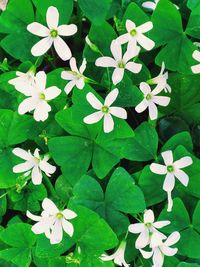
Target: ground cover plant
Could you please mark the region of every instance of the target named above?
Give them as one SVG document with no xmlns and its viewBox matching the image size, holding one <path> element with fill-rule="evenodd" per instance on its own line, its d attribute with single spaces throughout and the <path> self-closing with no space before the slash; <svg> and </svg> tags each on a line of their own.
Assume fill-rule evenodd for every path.
<svg viewBox="0 0 200 267">
<path fill-rule="evenodd" d="M 0 152 L 0 267 L 47 267 L 112 267 L 117 266 L 152 267 L 200 267 L 200 73 L 200 0 L 134 0 L 9 0 L 1 0 L 0 8 Z"/>
</svg>

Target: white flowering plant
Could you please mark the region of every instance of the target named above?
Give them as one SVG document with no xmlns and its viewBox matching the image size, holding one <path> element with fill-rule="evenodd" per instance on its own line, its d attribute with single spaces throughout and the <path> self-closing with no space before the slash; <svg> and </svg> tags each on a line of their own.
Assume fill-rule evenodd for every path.
<svg viewBox="0 0 200 267">
<path fill-rule="evenodd" d="M 200 267 L 200 91 L 200 0 L 46 0 L 0 0 L 0 183 L 0 267 L 113 267 L 117 266 L 132 267 Z"/>
</svg>

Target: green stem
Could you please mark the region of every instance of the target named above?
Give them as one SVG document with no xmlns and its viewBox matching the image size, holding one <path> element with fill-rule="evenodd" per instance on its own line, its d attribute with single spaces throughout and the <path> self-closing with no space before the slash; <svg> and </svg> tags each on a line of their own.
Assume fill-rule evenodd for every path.
<svg viewBox="0 0 200 267">
<path fill-rule="evenodd" d="M 59 199 L 59 198 L 56 192 L 55 191 L 54 187 L 53 186 L 49 180 L 48 177 L 44 176 L 43 178 L 45 186 L 46 186 L 48 192 L 53 198 L 58 199 Z"/>
</svg>

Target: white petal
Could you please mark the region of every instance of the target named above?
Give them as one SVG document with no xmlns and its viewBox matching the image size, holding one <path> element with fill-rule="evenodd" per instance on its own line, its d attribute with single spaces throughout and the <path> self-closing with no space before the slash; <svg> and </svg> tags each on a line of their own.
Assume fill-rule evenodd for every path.
<svg viewBox="0 0 200 267">
<path fill-rule="evenodd" d="M 69 63 L 72 71 L 78 73 L 79 73 L 77 66 L 76 59 L 73 57 L 71 58 Z"/>
<path fill-rule="evenodd" d="M 75 85 L 76 85 L 76 81 L 75 80 L 71 80 L 73 81 L 68 82 L 64 89 L 67 95 L 68 94 L 72 91 L 72 90 Z"/>
<path fill-rule="evenodd" d="M 42 183 L 42 174 L 38 167 L 39 166 L 35 166 L 32 171 L 32 181 L 34 185 L 38 185 Z"/>
<path fill-rule="evenodd" d="M 45 121 L 48 117 L 48 112 L 51 111 L 51 106 L 45 101 L 41 101 L 37 106 L 34 111 L 34 119 L 37 121 Z"/>
<path fill-rule="evenodd" d="M 64 209 L 66 210 L 62 210 L 64 211 L 62 212 L 65 218 L 65 219 L 69 220 L 74 218 L 77 217 L 77 214 L 71 210 L 69 209 Z"/>
<path fill-rule="evenodd" d="M 128 19 L 126 21 L 126 28 L 128 32 L 129 32 L 134 29 L 136 28 L 136 27 L 135 23 Z"/>
<path fill-rule="evenodd" d="M 53 39 L 50 37 L 46 37 L 42 39 L 38 42 L 32 47 L 31 52 L 33 56 L 40 56 L 44 54 L 48 51 L 51 46 L 53 42 Z"/>
<path fill-rule="evenodd" d="M 147 22 L 137 27 L 137 31 L 141 32 L 139 33 L 144 33 L 150 31 L 152 28 L 153 30 L 153 23 L 150 21 Z"/>
<path fill-rule="evenodd" d="M 75 75 L 70 71 L 62 71 L 61 74 L 61 78 L 65 80 L 74 80 L 75 79 Z M 70 60 L 71 62 L 71 59 Z"/>
<path fill-rule="evenodd" d="M 170 98 L 166 96 L 153 96 L 153 99 L 152 99 L 154 103 L 155 103 L 161 106 L 167 106 L 169 104 L 170 100 Z"/>
<path fill-rule="evenodd" d="M 173 203 L 171 191 L 167 191 L 167 195 L 168 203 L 167 212 L 171 212 L 172 211 Z"/>
<path fill-rule="evenodd" d="M 72 237 L 74 232 L 74 228 L 72 224 L 73 223 L 68 222 L 67 220 L 63 219 L 62 222 L 62 226 L 64 231 L 71 237 Z"/>
<path fill-rule="evenodd" d="M 192 55 L 192 57 L 196 60 L 200 62 L 200 51 L 196 50 L 195 50 Z"/>
<path fill-rule="evenodd" d="M 200 73 L 200 64 L 198 64 L 191 67 L 193 73 L 196 74 Z"/>
<path fill-rule="evenodd" d="M 161 174 L 166 174 L 167 172 L 167 167 L 164 165 L 159 164 L 155 163 L 152 163 L 150 166 L 150 170 L 154 173 L 159 174 L 163 175 Z"/>
<path fill-rule="evenodd" d="M 150 209 L 148 210 L 146 210 L 144 214 L 144 223 L 153 223 L 154 221 L 154 214 L 152 210 Z"/>
<path fill-rule="evenodd" d="M 125 67 L 125 69 L 126 69 L 132 72 L 133 73 L 139 73 L 140 72 L 142 68 L 142 64 L 137 63 L 133 62 L 128 62 Z"/>
<path fill-rule="evenodd" d="M 169 151 L 162 152 L 161 155 L 163 158 L 164 162 L 166 166 L 174 164 L 173 163 L 173 154 L 171 150 L 167 150 Z"/>
<path fill-rule="evenodd" d="M 45 100 L 46 100 L 48 101 L 53 99 L 57 97 L 61 92 L 61 90 L 55 86 L 53 86 L 48 88 L 44 91 L 45 95 Z"/>
<path fill-rule="evenodd" d="M 153 225 L 154 227 L 159 229 L 164 227 L 170 224 L 170 221 L 157 221 L 159 222 L 154 222 Z"/>
<path fill-rule="evenodd" d="M 164 244 L 167 246 L 171 246 L 175 244 L 179 241 L 180 237 L 180 233 L 176 231 L 172 233 L 167 239 Z"/>
<path fill-rule="evenodd" d="M 61 25 L 57 28 L 58 32 L 59 35 L 64 36 L 70 36 L 74 35 L 77 31 L 78 30 L 76 25 L 75 24 L 72 24 L 68 25 Z"/>
<path fill-rule="evenodd" d="M 109 109 L 111 114 L 119 118 L 126 119 L 127 119 L 127 113 L 125 109 L 120 107 L 110 107 Z"/>
<path fill-rule="evenodd" d="M 17 165 L 13 167 L 13 171 L 14 173 L 18 173 L 25 172 L 29 170 L 33 167 L 33 163 L 29 161 L 22 163 Z"/>
<path fill-rule="evenodd" d="M 22 115 L 35 109 L 37 103 L 36 99 L 34 99 L 31 97 L 30 97 L 26 99 L 21 102 L 18 108 L 18 113 Z"/>
<path fill-rule="evenodd" d="M 52 6 L 50 6 L 47 11 L 46 15 L 46 19 L 48 27 L 51 29 L 57 29 L 59 20 L 59 13 L 57 8 Z"/>
<path fill-rule="evenodd" d="M 139 249 L 143 257 L 143 258 L 148 259 L 152 257 L 153 253 L 153 251 L 145 251 L 141 249 Z"/>
<path fill-rule="evenodd" d="M 192 164 L 193 162 L 191 157 L 187 156 L 184 157 L 174 162 L 174 166 L 178 168 L 183 168 L 188 166 Z"/>
<path fill-rule="evenodd" d="M 99 110 L 101 109 L 103 105 L 102 104 L 93 93 L 89 92 L 86 96 L 87 100 L 93 108 Z"/>
<path fill-rule="evenodd" d="M 54 41 L 54 46 L 57 53 L 60 58 L 64 61 L 69 60 L 71 57 L 72 56 L 71 51 L 69 47 L 64 41 L 63 39 L 58 36 L 57 36 Z"/>
<path fill-rule="evenodd" d="M 142 7 L 149 9 L 155 10 L 156 6 L 156 4 L 152 2 L 148 1 L 146 3 L 145 1 L 142 5 Z"/>
<path fill-rule="evenodd" d="M 174 174 L 177 179 L 185 186 L 187 186 L 189 181 L 189 177 L 188 176 L 185 172 L 181 170 L 176 170 Z"/>
<path fill-rule="evenodd" d="M 114 85 L 118 84 L 123 79 L 124 73 L 124 68 L 118 68 L 117 66 L 113 72 L 112 76 L 112 80 Z"/>
<path fill-rule="evenodd" d="M 33 34 L 41 37 L 46 37 L 48 36 L 50 32 L 48 28 L 39 23 L 35 22 L 32 23 L 27 26 L 27 30 Z"/>
<path fill-rule="evenodd" d="M 159 248 L 155 248 L 154 251 L 153 258 L 153 262 L 154 266 L 162 267 L 162 265 L 163 267 L 164 257 L 161 252 Z"/>
<path fill-rule="evenodd" d="M 109 107 L 113 104 L 117 97 L 119 93 L 119 90 L 116 88 L 114 89 L 106 96 L 104 104 L 105 106 L 109 106 Z"/>
<path fill-rule="evenodd" d="M 167 256 L 173 256 L 177 253 L 178 249 L 176 248 L 171 248 L 166 246 L 162 246 L 161 249 L 162 253 Z"/>
<path fill-rule="evenodd" d="M 36 85 L 38 89 L 42 91 L 44 90 L 46 86 L 46 82 L 47 76 L 44 71 L 39 71 L 36 75 Z"/>
<path fill-rule="evenodd" d="M 114 128 L 114 122 L 112 116 L 109 114 L 105 114 L 104 117 L 104 121 L 103 125 L 104 129 L 104 132 L 107 133 L 111 132 Z"/>
<path fill-rule="evenodd" d="M 171 192 L 173 189 L 175 185 L 175 178 L 173 174 L 169 173 L 168 172 L 165 178 L 163 186 L 163 190 L 168 191 L 166 192 Z"/>
<path fill-rule="evenodd" d="M 160 246 L 162 243 L 162 234 L 161 236 L 159 232 L 153 232 L 151 236 L 151 239 L 150 244 L 152 245 L 149 245 L 153 248 Z"/>
<path fill-rule="evenodd" d="M 52 231 L 50 239 L 50 243 L 53 244 L 57 244 L 61 242 L 62 240 L 63 235 L 62 224 L 61 220 L 56 220 L 55 223 L 52 228 Z"/>
<path fill-rule="evenodd" d="M 149 116 L 151 120 L 154 120 L 158 118 L 158 111 L 157 107 L 153 102 L 149 102 L 149 108 L 148 106 L 149 110 Z"/>
<path fill-rule="evenodd" d="M 84 122 L 88 124 L 93 124 L 101 120 L 104 115 L 102 111 L 98 111 L 94 113 L 89 115 L 84 118 Z"/>
<path fill-rule="evenodd" d="M 46 175 L 49 176 L 49 174 L 53 174 L 56 170 L 56 167 L 52 165 L 45 160 L 41 160 L 39 164 L 40 169 L 45 172 Z"/>
<path fill-rule="evenodd" d="M 128 230 L 129 232 L 134 233 L 140 233 L 145 230 L 145 227 L 143 223 L 137 223 L 129 225 Z"/>
<path fill-rule="evenodd" d="M 121 46 L 117 40 L 113 40 L 111 44 L 111 51 L 113 56 L 116 61 L 118 61 L 122 60 L 122 50 Z"/>
<path fill-rule="evenodd" d="M 25 160 L 31 160 L 32 158 L 31 154 L 23 149 L 19 148 L 14 148 L 12 151 L 13 154 Z"/>
<path fill-rule="evenodd" d="M 80 74 L 83 74 L 84 70 L 85 71 L 87 63 L 86 59 L 84 58 L 80 67 L 80 71 L 79 69 Z"/>
<path fill-rule="evenodd" d="M 48 226 L 49 225 L 46 225 L 44 221 L 39 221 L 39 222 L 32 226 L 31 230 L 36 234 L 40 234 L 45 232 L 47 230 Z"/>
<path fill-rule="evenodd" d="M 136 112 L 140 113 L 144 111 L 144 109 L 145 111 L 148 106 L 148 102 L 144 100 L 142 100 L 135 108 Z"/>
<path fill-rule="evenodd" d="M 141 33 L 142 34 L 138 34 L 137 36 L 137 40 L 140 45 L 145 49 L 148 51 L 150 51 L 155 45 L 154 41 L 153 41 Z"/>
<path fill-rule="evenodd" d="M 95 60 L 95 64 L 96 66 L 105 67 L 116 67 L 117 65 L 116 61 L 112 58 L 110 57 L 109 57 L 105 56 L 107 57 L 101 57 L 97 58 L 96 62 Z"/>
<path fill-rule="evenodd" d="M 146 247 L 149 243 L 149 232 L 147 228 L 145 228 L 144 231 L 143 230 L 137 239 L 135 245 L 136 249 L 142 248 Z"/>
<path fill-rule="evenodd" d="M 116 39 L 119 43 L 120 44 L 124 44 L 128 42 L 130 37 L 129 38 L 129 33 L 126 33 L 120 36 Z"/>
<path fill-rule="evenodd" d="M 83 77 L 81 78 L 76 81 L 76 85 L 78 89 L 82 90 L 85 84 L 84 79 Z"/>
<path fill-rule="evenodd" d="M 114 259 L 115 253 L 111 255 L 104 255 L 106 254 L 101 255 L 100 259 L 104 261 L 110 261 Z"/>
<path fill-rule="evenodd" d="M 33 214 L 27 210 L 26 215 L 27 217 L 34 221 L 40 221 L 41 220 L 41 216 L 38 216 Z"/>
<path fill-rule="evenodd" d="M 141 82 L 139 87 L 143 94 L 146 95 L 150 93 L 151 93 L 151 89 L 149 85 L 147 83 L 143 82 Z"/>
<path fill-rule="evenodd" d="M 54 215 L 59 212 L 58 208 L 56 206 L 50 199 L 46 198 L 45 198 L 42 203 L 42 208 L 47 212 L 52 215 Z"/>
<path fill-rule="evenodd" d="M 139 54 L 140 50 L 140 47 L 138 46 L 133 47 L 128 44 L 127 50 L 123 57 L 123 61 L 126 63 L 127 62 L 134 57 L 135 57 Z"/>
</svg>

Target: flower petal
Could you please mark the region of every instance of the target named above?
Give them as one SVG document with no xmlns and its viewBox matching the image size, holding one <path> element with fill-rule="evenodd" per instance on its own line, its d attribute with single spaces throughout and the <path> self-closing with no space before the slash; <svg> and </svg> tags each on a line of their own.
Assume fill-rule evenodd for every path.
<svg viewBox="0 0 200 267">
<path fill-rule="evenodd" d="M 79 69 L 80 74 L 83 74 L 84 70 L 85 71 L 87 63 L 86 59 L 84 58 L 80 67 L 80 71 Z"/>
<path fill-rule="evenodd" d="M 31 33 L 38 36 L 42 37 L 46 37 L 49 36 L 50 31 L 49 30 L 48 28 L 37 22 L 34 22 L 32 23 L 27 26 L 27 30 Z"/>
<path fill-rule="evenodd" d="M 125 69 L 126 69 L 132 72 L 133 73 L 139 73 L 140 72 L 142 68 L 142 64 L 137 63 L 133 62 L 128 62 L 125 67 Z"/>
<path fill-rule="evenodd" d="M 164 96 L 153 96 L 152 101 L 153 99 L 153 102 L 161 106 L 167 106 L 168 105 L 170 101 L 170 97 Z"/>
<path fill-rule="evenodd" d="M 137 36 L 137 40 L 140 45 L 145 49 L 148 51 L 150 51 L 155 45 L 154 41 L 153 41 L 141 33 L 142 34 L 138 34 Z"/>
<path fill-rule="evenodd" d="M 33 115 L 35 120 L 38 121 L 45 121 L 48 117 L 48 112 L 51 111 L 51 106 L 45 101 L 41 101 L 37 106 L 34 111 L 34 115 Z"/>
<path fill-rule="evenodd" d="M 151 258 L 153 254 L 153 250 L 151 251 L 145 251 L 141 249 L 139 249 L 143 257 L 143 258 L 147 259 Z"/>
<path fill-rule="evenodd" d="M 30 153 L 23 149 L 16 147 L 18 148 L 14 148 L 12 151 L 13 154 L 25 160 L 29 160 L 28 161 L 32 159 L 32 155 Z"/>
<path fill-rule="evenodd" d="M 40 221 L 42 217 L 40 216 L 35 215 L 30 212 L 27 210 L 26 215 L 27 217 L 34 221 Z"/>
<path fill-rule="evenodd" d="M 171 234 L 170 235 L 167 239 L 164 244 L 167 246 L 171 246 L 175 244 L 179 241 L 180 237 L 180 233 L 176 231 Z"/>
<path fill-rule="evenodd" d="M 18 173 L 25 172 L 29 170 L 34 166 L 32 162 L 28 161 L 26 161 L 26 162 L 19 164 L 13 167 L 13 171 L 14 173 Z"/>
<path fill-rule="evenodd" d="M 59 95 L 60 95 L 61 91 L 58 87 L 54 86 L 48 88 L 44 91 L 45 93 L 45 100 L 49 101 L 50 100 L 54 99 L 55 98 Z"/>
<path fill-rule="evenodd" d="M 73 211 L 69 209 L 64 209 L 63 212 L 62 212 L 65 218 L 65 219 L 69 220 L 74 218 L 77 217 L 77 214 Z"/>
<path fill-rule="evenodd" d="M 124 68 L 119 68 L 117 66 L 113 72 L 112 76 L 112 80 L 114 85 L 118 84 L 123 79 L 124 73 Z"/>
<path fill-rule="evenodd" d="M 31 97 L 28 98 L 23 100 L 20 104 L 18 108 L 18 113 L 22 115 L 35 109 L 37 103 L 36 99 L 35 99 Z"/>
<path fill-rule="evenodd" d="M 117 40 L 113 40 L 111 43 L 111 51 L 113 56 L 116 61 L 118 61 L 122 60 L 122 50 L 121 46 Z"/>
<path fill-rule="evenodd" d="M 104 129 L 104 132 L 107 133 L 111 132 L 114 128 L 114 122 L 112 116 L 109 114 L 105 114 L 104 117 L 104 121 L 103 125 Z"/>
<path fill-rule="evenodd" d="M 148 106 L 149 110 L 149 116 L 151 120 L 154 120 L 158 118 L 158 111 L 157 107 L 153 102 L 149 102 L 149 108 Z"/>
<path fill-rule="evenodd" d="M 200 62 L 200 51 L 196 50 L 195 50 L 192 55 L 192 57 L 196 60 Z"/>
<path fill-rule="evenodd" d="M 75 78 L 75 76 L 72 72 L 68 71 L 62 71 L 61 74 L 61 78 L 65 80 L 74 80 Z"/>
<path fill-rule="evenodd" d="M 104 104 L 105 106 L 109 106 L 110 107 L 116 99 L 119 93 L 119 90 L 116 88 L 114 89 L 106 96 Z"/>
<path fill-rule="evenodd" d="M 129 225 L 128 230 L 129 232 L 133 233 L 137 234 L 135 233 L 140 233 L 145 230 L 145 227 L 143 223 L 137 223 Z"/>
<path fill-rule="evenodd" d="M 123 61 L 126 63 L 131 59 L 135 57 L 139 54 L 140 50 L 140 47 L 136 45 L 136 46 L 133 47 L 128 44 L 127 50 L 123 57 Z"/>
<path fill-rule="evenodd" d="M 135 245 L 136 249 L 142 248 L 146 247 L 149 243 L 149 232 L 147 228 L 145 228 L 144 231 L 142 231 L 136 241 Z"/>
<path fill-rule="evenodd" d="M 167 167 L 164 165 L 159 164 L 155 163 L 152 163 L 150 166 L 150 170 L 154 173 L 159 174 L 163 175 L 161 174 L 166 174 L 167 172 Z"/>
<path fill-rule="evenodd" d="M 139 33 L 144 33 L 150 31 L 152 28 L 153 30 L 153 23 L 150 21 L 147 22 L 137 27 L 137 31 L 141 32 Z"/>
<path fill-rule="evenodd" d="M 120 45 L 124 44 L 128 42 L 130 38 L 129 33 L 126 33 L 120 36 L 116 39 L 119 43 L 120 44 L 122 44 Z"/>
<path fill-rule="evenodd" d="M 159 229 L 164 227 L 170 224 L 172 222 L 165 220 L 167 221 L 158 221 L 153 223 L 153 225 L 154 227 Z"/>
<path fill-rule="evenodd" d="M 110 107 L 109 109 L 111 114 L 119 118 L 126 119 L 127 119 L 127 113 L 125 109 L 120 107 Z"/>
<path fill-rule="evenodd" d="M 45 90 L 46 84 L 47 75 L 46 75 L 44 71 L 39 71 L 36 75 L 36 84 L 37 88 L 41 91 Z"/>
<path fill-rule="evenodd" d="M 177 253 L 178 249 L 176 248 L 171 248 L 166 246 L 162 246 L 161 249 L 162 253 L 167 256 L 173 256 Z"/>
<path fill-rule="evenodd" d="M 85 85 L 84 78 L 83 77 L 79 79 L 76 81 L 76 87 L 81 90 L 82 90 Z"/>
<path fill-rule="evenodd" d="M 188 156 L 186 156 L 174 162 L 174 166 L 177 168 L 184 168 L 192 164 L 193 162 L 192 158 Z"/>
<path fill-rule="evenodd" d="M 142 100 L 135 108 L 136 112 L 140 113 L 144 111 L 144 109 L 145 111 L 148 106 L 148 102 L 144 100 Z"/>
<path fill-rule="evenodd" d="M 163 190 L 168 191 L 166 192 L 171 192 L 173 189 L 175 185 L 175 178 L 173 174 L 171 173 L 167 173 L 166 177 L 165 178 L 163 186 Z"/>
<path fill-rule="evenodd" d="M 181 170 L 176 170 L 174 174 L 177 179 L 185 186 L 187 186 L 189 181 L 189 177 L 188 176 L 185 172 Z"/>
<path fill-rule="evenodd" d="M 78 73 L 79 73 L 77 66 L 76 59 L 73 57 L 71 58 L 69 63 L 72 71 Z"/>
<path fill-rule="evenodd" d="M 152 210 L 150 209 L 148 210 L 146 210 L 144 214 L 144 223 L 153 223 L 154 221 L 154 214 Z"/>
<path fill-rule="evenodd" d="M 38 42 L 32 47 L 31 52 L 33 56 L 40 56 L 46 53 L 52 45 L 53 43 L 53 39 L 50 37 L 46 37 L 42 39 Z"/>
<path fill-rule="evenodd" d="M 46 16 L 46 18 L 47 24 L 50 29 L 54 29 L 56 30 L 58 26 L 59 18 L 59 13 L 57 8 L 52 6 L 50 6 L 47 11 Z"/>
<path fill-rule="evenodd" d="M 97 58 L 96 62 L 95 60 L 95 65 L 101 67 L 116 67 L 117 65 L 116 61 L 112 58 L 110 57 L 104 56 L 106 57 L 101 57 Z"/>
<path fill-rule="evenodd" d="M 42 208 L 51 215 L 54 215 L 59 212 L 58 208 L 56 206 L 50 199 L 46 198 L 45 198 L 42 203 Z"/>
<path fill-rule="evenodd" d="M 159 267 L 163 266 L 164 258 L 164 257 L 161 252 L 159 248 L 155 248 L 154 250 L 153 257 L 153 262 L 154 266 L 159 266 Z"/>
<path fill-rule="evenodd" d="M 88 101 L 93 108 L 99 110 L 101 109 L 103 105 L 102 104 L 98 99 L 93 93 L 89 92 L 86 96 L 87 101 Z"/>
<path fill-rule="evenodd" d="M 96 123 L 101 120 L 104 115 L 102 111 L 98 111 L 89 115 L 84 118 L 84 122 L 87 124 L 92 124 Z"/>
<path fill-rule="evenodd" d="M 156 6 L 156 4 L 152 2 L 148 1 L 146 3 L 145 1 L 142 5 L 142 7 L 149 9 L 155 10 Z"/>
<path fill-rule="evenodd" d="M 52 174 L 56 171 L 56 167 L 52 165 L 45 160 L 41 160 L 39 164 L 40 169 L 45 172 L 45 173 L 48 177 L 51 173 Z"/>
<path fill-rule="evenodd" d="M 61 220 L 56 220 L 52 228 L 52 231 L 50 239 L 50 243 L 53 244 L 57 244 L 61 242 L 63 237 L 62 222 Z"/>
<path fill-rule="evenodd" d="M 38 222 L 32 226 L 31 230 L 36 234 L 41 234 L 47 231 L 48 227 L 47 223 L 46 225 L 44 221 L 40 221 Z"/>
<path fill-rule="evenodd" d="M 169 151 L 162 152 L 161 155 L 163 159 L 166 166 L 174 164 L 173 163 L 173 154 L 171 150 L 167 150 Z"/>
<path fill-rule="evenodd" d="M 32 181 L 34 185 L 38 185 L 42 183 L 42 174 L 39 168 L 37 167 L 39 166 L 35 166 L 32 171 L 32 176 L 31 174 L 32 178 Z"/>
<path fill-rule="evenodd" d="M 76 25 L 75 24 L 72 24 L 68 25 L 61 25 L 57 28 L 58 32 L 58 35 L 65 36 L 70 36 L 74 35 L 77 31 L 78 29 Z"/>
<path fill-rule="evenodd" d="M 151 89 L 149 85 L 147 83 L 143 82 L 141 82 L 139 87 L 143 94 L 146 95 L 150 93 L 151 93 Z"/>
<path fill-rule="evenodd" d="M 196 74 L 200 73 L 200 64 L 198 64 L 193 66 L 192 65 L 191 69 L 194 74 Z"/>
<path fill-rule="evenodd" d="M 136 28 L 136 26 L 134 22 L 128 19 L 126 21 L 126 28 L 128 32 L 129 32 L 134 29 Z"/>
<path fill-rule="evenodd" d="M 64 41 L 63 39 L 58 36 L 57 36 L 54 41 L 54 46 L 57 53 L 60 58 L 64 61 L 69 60 L 71 57 L 72 56 L 71 51 L 69 47 Z"/>
<path fill-rule="evenodd" d="M 76 80 L 71 80 L 73 81 L 68 82 L 64 89 L 64 91 L 67 93 L 65 94 L 69 94 L 72 90 L 73 88 L 76 84 Z"/>
<path fill-rule="evenodd" d="M 72 224 L 73 223 L 68 222 L 67 220 L 63 219 L 62 222 L 62 226 L 64 231 L 71 237 L 72 237 L 74 232 L 74 228 Z"/>
</svg>

